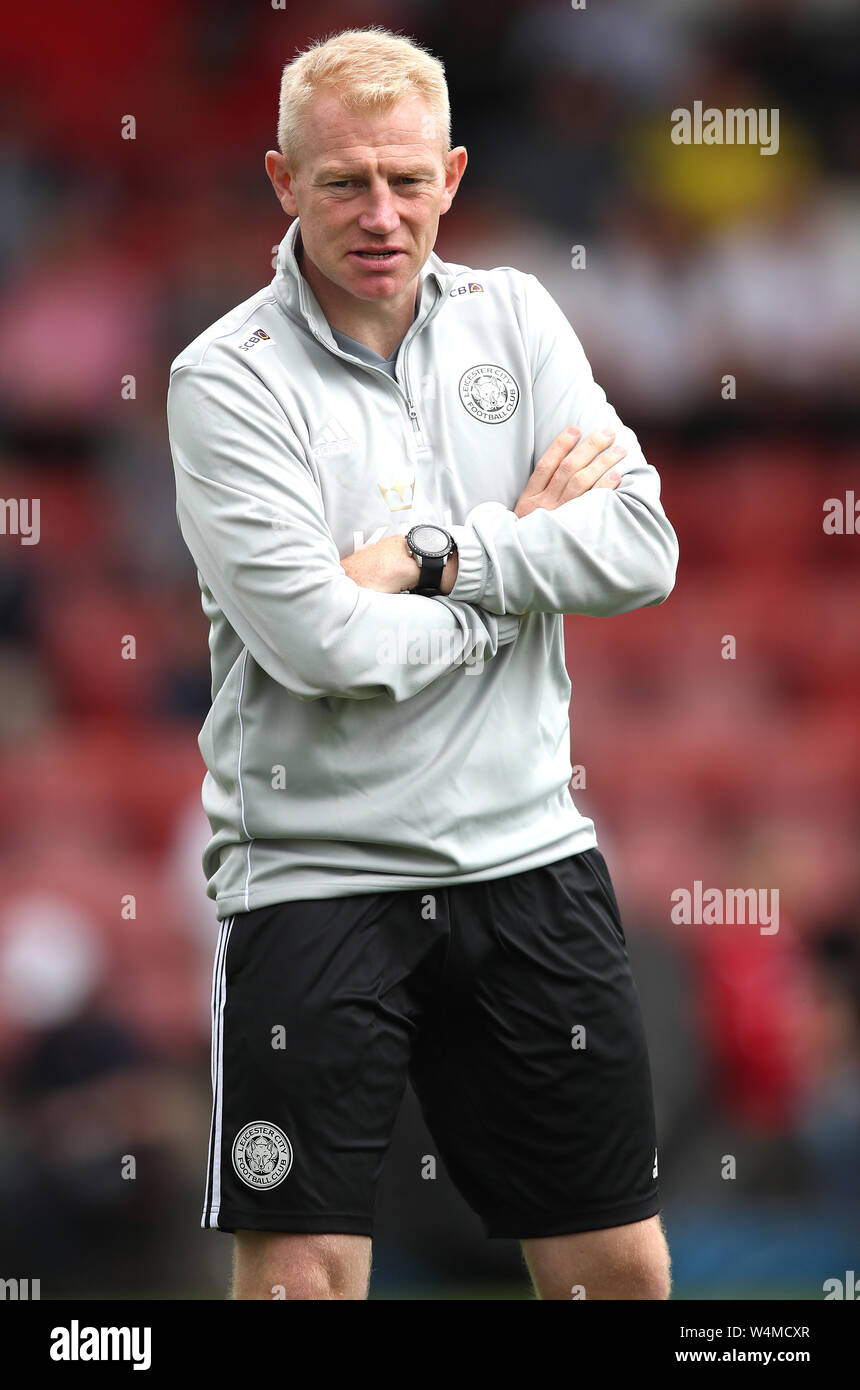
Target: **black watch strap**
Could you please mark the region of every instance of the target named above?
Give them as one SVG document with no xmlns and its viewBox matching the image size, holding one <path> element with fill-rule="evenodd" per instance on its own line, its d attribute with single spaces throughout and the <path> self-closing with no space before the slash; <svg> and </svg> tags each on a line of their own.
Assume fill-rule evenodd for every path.
<svg viewBox="0 0 860 1390">
<path fill-rule="evenodd" d="M 416 593 L 426 593 L 431 592 L 435 593 L 439 591 L 446 558 L 436 557 L 423 557 L 421 560 L 419 580 L 411 592 Z"/>
</svg>

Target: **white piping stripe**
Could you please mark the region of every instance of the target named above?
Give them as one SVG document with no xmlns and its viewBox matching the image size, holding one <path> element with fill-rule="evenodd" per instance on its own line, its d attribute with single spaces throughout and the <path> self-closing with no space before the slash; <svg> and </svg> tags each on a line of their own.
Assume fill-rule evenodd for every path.
<svg viewBox="0 0 860 1390">
<path fill-rule="evenodd" d="M 240 799 L 240 808 L 242 828 L 248 840 L 247 859 L 247 866 L 244 893 L 244 900 L 245 910 L 249 911 L 249 892 L 251 872 L 251 838 L 247 827 L 245 811 L 244 790 L 242 780 L 242 766 L 244 739 L 244 727 L 242 717 L 242 706 L 249 649 L 245 648 L 244 652 L 241 679 L 237 702 L 237 713 L 239 728 L 239 740 L 237 777 Z"/>
<path fill-rule="evenodd" d="M 219 924 L 219 935 L 213 969 L 213 975 L 211 995 L 211 1012 L 213 1029 L 217 1020 L 217 1002 L 220 997 L 220 975 L 222 963 L 225 938 L 230 919 L 226 919 Z M 216 1080 L 216 1058 L 213 1050 L 211 1060 L 211 1074 L 213 1097 Z"/>
<path fill-rule="evenodd" d="M 216 1227 L 221 1201 L 221 1155 L 223 1108 L 223 1020 L 227 989 L 226 984 L 226 962 L 230 938 L 235 918 L 231 918 L 226 938 L 222 970 L 222 978 L 220 1012 L 218 1024 L 219 1047 L 218 1062 L 218 1074 L 216 1104 L 216 1122 L 215 1126 L 212 1204 L 210 1223 Z"/>
<path fill-rule="evenodd" d="M 202 1226 L 217 1226 L 217 1216 L 220 1203 L 220 1153 L 223 1094 L 223 1014 L 226 995 L 226 961 L 227 949 L 234 918 L 222 921 L 213 970 L 212 1003 L 211 1077 L 213 1098 L 206 1186 Z"/>
<path fill-rule="evenodd" d="M 205 1227 L 208 1223 L 208 1210 L 209 1206 L 213 1151 L 215 1097 L 216 1093 L 216 1052 L 217 1048 L 216 1029 L 217 1016 L 216 1007 L 220 978 L 220 967 L 227 922 L 223 920 L 219 926 L 219 932 L 214 959 L 212 976 L 210 1029 L 211 1033 L 211 1063 L 210 1067 L 212 1098 L 212 1110 L 207 1157 L 207 1165 L 203 1212 L 201 1225 Z"/>
<path fill-rule="evenodd" d="M 212 1158 L 212 1144 L 214 1124 L 215 1074 L 215 994 L 219 963 L 223 940 L 224 922 L 219 923 L 219 931 L 213 965 L 210 1007 L 210 1069 L 212 1100 L 212 1113 L 207 1151 L 207 1161 L 203 1211 L 201 1225 L 205 1227 L 207 1223 L 207 1216 Z"/>
</svg>

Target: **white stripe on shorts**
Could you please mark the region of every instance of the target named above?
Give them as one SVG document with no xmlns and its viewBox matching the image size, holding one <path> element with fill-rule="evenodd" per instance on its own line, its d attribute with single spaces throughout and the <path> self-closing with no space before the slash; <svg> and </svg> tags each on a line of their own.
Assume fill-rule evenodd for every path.
<svg viewBox="0 0 860 1390">
<path fill-rule="evenodd" d="M 211 1023 L 211 1077 L 213 1098 L 205 1197 L 201 1226 L 216 1228 L 221 1198 L 221 1153 L 223 1098 L 223 1018 L 226 999 L 226 959 L 231 931 L 235 918 L 228 918 L 221 923 L 213 968 L 211 999 L 212 1018 Z"/>
</svg>

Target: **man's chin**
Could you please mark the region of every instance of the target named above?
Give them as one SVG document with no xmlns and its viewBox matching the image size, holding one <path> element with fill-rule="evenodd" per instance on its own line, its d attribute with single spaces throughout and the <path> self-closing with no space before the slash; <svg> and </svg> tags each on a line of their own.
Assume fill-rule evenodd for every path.
<svg viewBox="0 0 860 1390">
<path fill-rule="evenodd" d="M 348 271 L 345 281 L 340 281 L 349 292 L 360 298 L 371 301 L 396 297 L 404 292 L 416 275 L 406 266 L 404 257 L 404 266 L 390 269 L 366 269 L 352 256 L 348 256 Z"/>
</svg>

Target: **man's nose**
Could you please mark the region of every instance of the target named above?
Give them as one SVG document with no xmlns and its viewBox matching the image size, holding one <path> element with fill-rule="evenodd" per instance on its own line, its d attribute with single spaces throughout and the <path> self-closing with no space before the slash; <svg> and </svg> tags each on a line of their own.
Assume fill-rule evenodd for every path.
<svg viewBox="0 0 860 1390">
<path fill-rule="evenodd" d="M 394 196 L 386 181 L 371 186 L 363 200 L 364 205 L 358 221 L 363 230 L 380 234 L 386 234 L 396 229 L 399 224 L 399 216 L 396 210 Z"/>
</svg>

